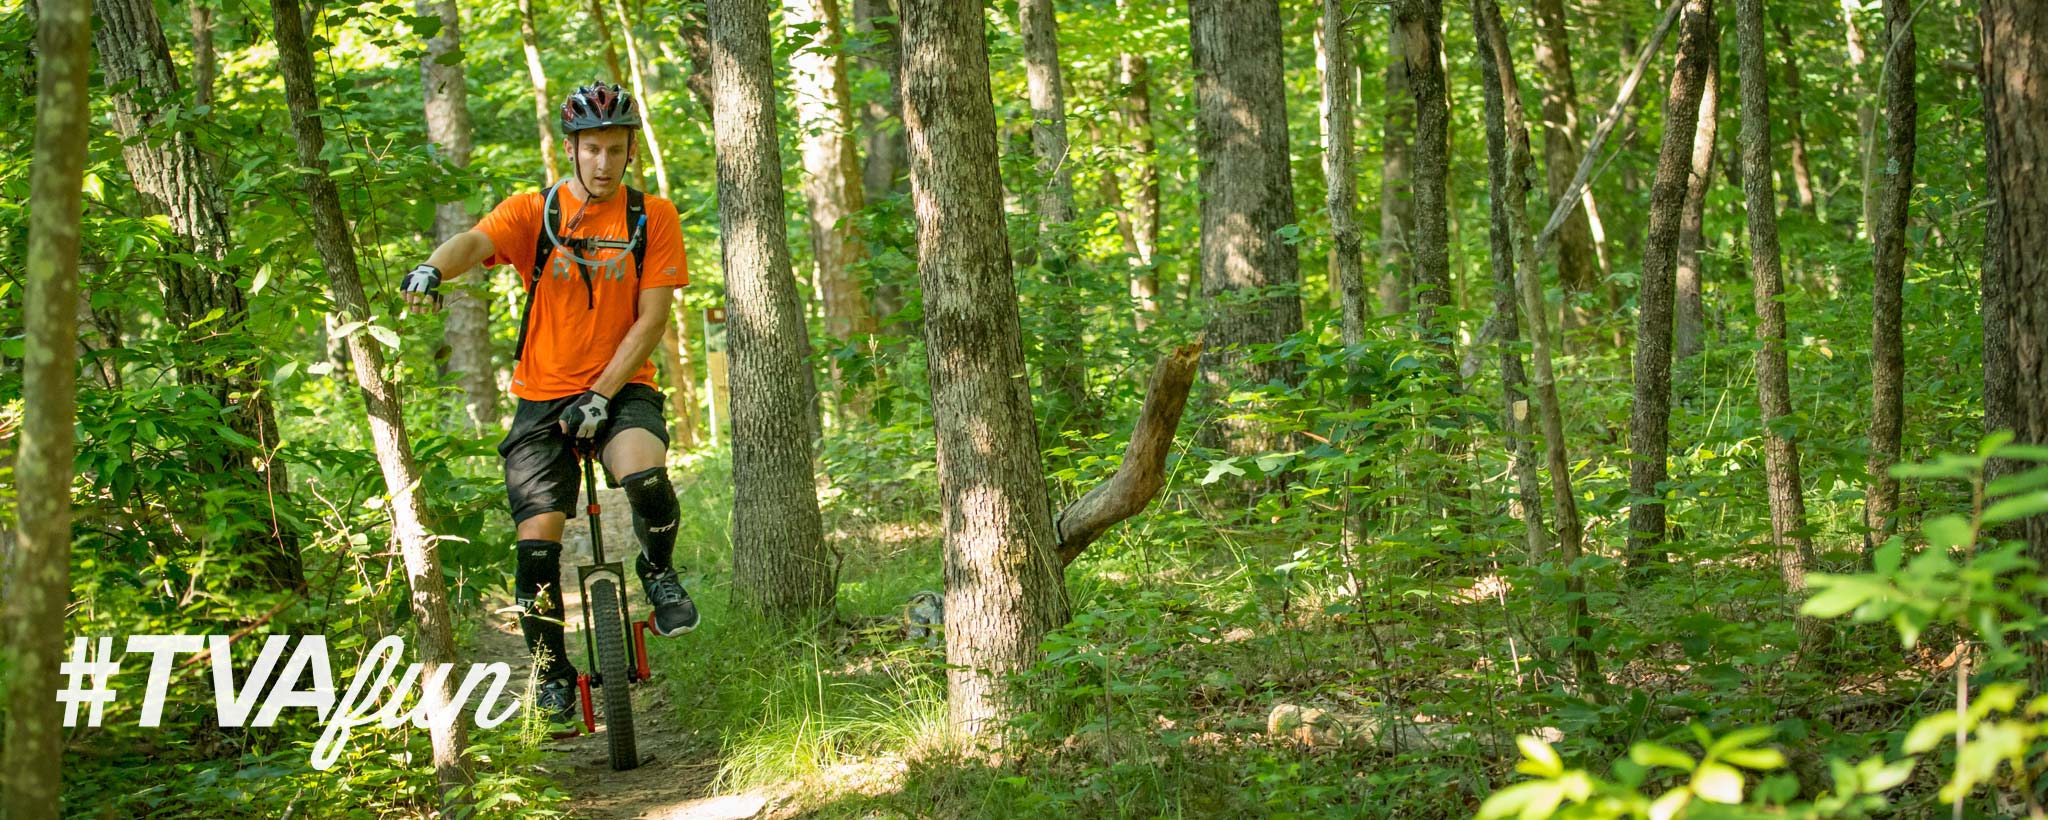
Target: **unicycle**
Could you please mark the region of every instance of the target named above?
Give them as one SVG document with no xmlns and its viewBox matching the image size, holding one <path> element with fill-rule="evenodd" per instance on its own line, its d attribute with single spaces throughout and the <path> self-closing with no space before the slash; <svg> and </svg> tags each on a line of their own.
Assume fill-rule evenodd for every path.
<svg viewBox="0 0 2048 820">
<path fill-rule="evenodd" d="M 583 722 L 587 731 L 596 732 L 593 689 L 602 694 L 610 763 L 615 772 L 638 767 L 630 685 L 650 677 L 645 641 L 646 623 L 631 618 L 626 600 L 623 563 L 608 560 L 604 552 L 600 505 L 597 498 L 593 453 L 580 451 L 591 540 L 591 562 L 578 568 L 578 582 L 583 601 L 583 628 L 588 662 L 577 681 Z"/>
</svg>

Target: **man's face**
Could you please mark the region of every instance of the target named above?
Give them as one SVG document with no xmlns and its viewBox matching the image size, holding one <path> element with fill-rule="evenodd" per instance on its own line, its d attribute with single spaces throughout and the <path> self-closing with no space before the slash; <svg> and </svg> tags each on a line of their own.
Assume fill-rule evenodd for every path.
<svg viewBox="0 0 2048 820">
<path fill-rule="evenodd" d="M 584 185 L 595 200 L 606 200 L 618 190 L 631 153 L 632 130 L 624 127 L 607 127 L 581 131 L 572 135 L 570 149 Z"/>
</svg>

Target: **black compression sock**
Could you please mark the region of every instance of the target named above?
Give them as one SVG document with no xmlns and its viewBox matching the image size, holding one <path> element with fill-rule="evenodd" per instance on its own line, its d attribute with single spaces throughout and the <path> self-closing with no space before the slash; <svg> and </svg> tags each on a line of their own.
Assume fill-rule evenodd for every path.
<svg viewBox="0 0 2048 820">
<path fill-rule="evenodd" d="M 625 476 L 621 482 L 630 502 L 635 533 L 642 547 L 642 558 L 653 571 L 658 572 L 671 568 L 680 512 L 673 487 L 664 468 L 658 467 Z"/>
<path fill-rule="evenodd" d="M 559 558 L 562 548 L 560 542 L 534 539 L 523 539 L 518 542 L 515 578 L 515 596 L 524 613 L 520 619 L 521 631 L 540 671 L 538 676 L 544 680 L 574 675 L 574 668 L 567 658 L 562 620 L 564 614 Z"/>
</svg>

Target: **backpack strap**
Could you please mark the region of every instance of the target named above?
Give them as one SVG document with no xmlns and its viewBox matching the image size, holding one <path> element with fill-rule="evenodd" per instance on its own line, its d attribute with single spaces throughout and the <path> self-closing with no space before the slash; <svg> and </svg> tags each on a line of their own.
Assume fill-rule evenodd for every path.
<svg viewBox="0 0 2048 820">
<path fill-rule="evenodd" d="M 636 321 L 638 318 L 638 285 L 644 277 L 644 270 L 647 253 L 645 195 L 642 191 L 628 187 L 626 204 L 629 235 L 632 239 L 632 251 L 635 267 L 636 286 L 633 301 Z"/>
<path fill-rule="evenodd" d="M 537 233 L 535 245 L 535 257 L 530 270 L 530 279 L 515 348 L 515 362 L 522 359 L 528 333 L 535 296 L 545 274 L 545 268 L 556 246 L 549 236 L 559 231 L 550 231 L 548 226 L 555 226 L 558 230 L 561 217 L 559 202 L 556 197 L 542 194 L 546 204 L 542 227 Z"/>
</svg>

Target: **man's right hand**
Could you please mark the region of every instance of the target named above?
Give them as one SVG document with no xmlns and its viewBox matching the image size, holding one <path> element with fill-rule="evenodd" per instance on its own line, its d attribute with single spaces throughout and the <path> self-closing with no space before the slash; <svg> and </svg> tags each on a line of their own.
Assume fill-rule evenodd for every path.
<svg viewBox="0 0 2048 820">
<path fill-rule="evenodd" d="M 438 312 L 441 307 L 441 297 L 437 290 L 442 278 L 440 269 L 430 264 L 421 264 L 405 275 L 401 284 L 401 290 L 409 309 L 424 312 Z"/>
</svg>

